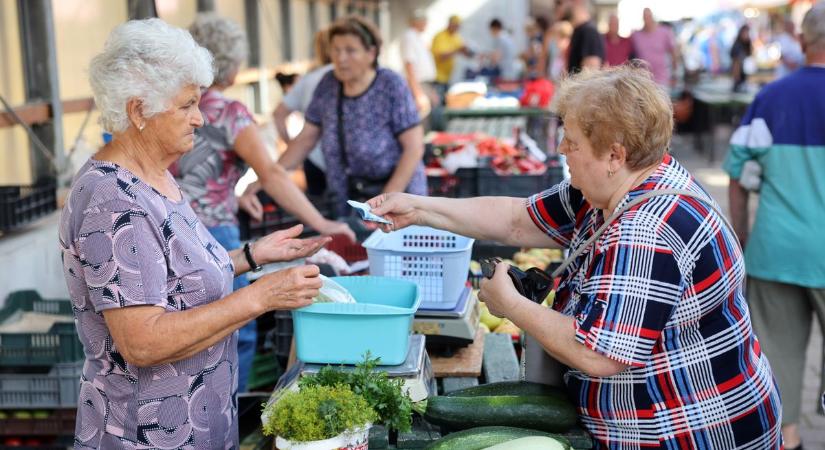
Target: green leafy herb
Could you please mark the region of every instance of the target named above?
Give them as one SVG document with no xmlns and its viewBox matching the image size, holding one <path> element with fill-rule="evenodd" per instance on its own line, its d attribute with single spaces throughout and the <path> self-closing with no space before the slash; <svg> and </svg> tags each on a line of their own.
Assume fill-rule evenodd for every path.
<svg viewBox="0 0 825 450">
<path fill-rule="evenodd" d="M 346 431 L 358 428 L 375 421 L 378 416 L 363 397 L 355 393 L 345 385 L 338 384 L 333 386 L 306 386 L 297 391 L 287 392 L 275 403 L 268 406 L 270 421 L 262 426 L 265 435 L 276 435 L 294 442 L 305 442 L 332 438 Z"/>
<path fill-rule="evenodd" d="M 403 380 L 389 378 L 386 371 L 375 370 L 381 358 L 371 358 L 369 352 L 364 357 L 364 361 L 358 364 L 353 372 L 345 372 L 331 366 L 324 367 L 316 374 L 302 378 L 299 382 L 301 388 L 312 386 L 333 386 L 337 384 L 343 384 L 349 386 L 353 392 L 363 397 L 378 415 L 378 422 L 390 429 L 405 432 L 411 430 L 413 403 L 403 389 Z"/>
</svg>

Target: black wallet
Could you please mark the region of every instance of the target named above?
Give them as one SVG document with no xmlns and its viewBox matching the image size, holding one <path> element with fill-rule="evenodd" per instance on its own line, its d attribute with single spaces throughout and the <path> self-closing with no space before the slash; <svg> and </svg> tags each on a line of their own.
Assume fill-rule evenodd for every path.
<svg viewBox="0 0 825 450">
<path fill-rule="evenodd" d="M 513 282 L 518 292 L 523 296 L 537 303 L 542 303 L 552 289 L 554 285 L 552 277 L 546 272 L 536 267 L 529 268 L 525 271 L 511 265 L 508 271 L 508 274 Z M 493 277 L 497 264 L 501 262 L 501 258 L 485 258 L 480 261 L 483 276 L 489 279 Z"/>
</svg>

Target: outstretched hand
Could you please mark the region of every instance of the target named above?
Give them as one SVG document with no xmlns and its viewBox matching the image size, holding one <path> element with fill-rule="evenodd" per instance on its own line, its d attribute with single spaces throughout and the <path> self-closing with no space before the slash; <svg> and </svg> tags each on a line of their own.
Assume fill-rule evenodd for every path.
<svg viewBox="0 0 825 450">
<path fill-rule="evenodd" d="M 300 224 L 284 230 L 280 230 L 269 234 L 255 242 L 252 249 L 254 258 L 259 264 L 263 264 L 275 262 L 289 261 L 310 256 L 317 252 L 319 249 L 331 241 L 331 237 L 324 236 L 302 239 L 298 239 L 304 227 Z"/>
<path fill-rule="evenodd" d="M 385 218 L 392 222 L 392 224 L 381 224 L 380 227 L 384 232 L 389 232 L 401 229 L 410 225 L 421 224 L 421 213 L 415 206 L 415 196 L 409 194 L 393 192 L 382 194 L 367 201 L 371 208 L 372 213 Z"/>
</svg>

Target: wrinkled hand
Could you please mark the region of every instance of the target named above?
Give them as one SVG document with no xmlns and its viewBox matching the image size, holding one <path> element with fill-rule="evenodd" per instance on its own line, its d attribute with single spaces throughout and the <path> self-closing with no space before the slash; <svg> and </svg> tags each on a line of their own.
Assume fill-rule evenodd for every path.
<svg viewBox="0 0 825 450">
<path fill-rule="evenodd" d="M 482 278 L 478 298 L 486 304 L 490 313 L 498 317 L 507 317 L 509 312 L 516 307 L 520 299 L 528 300 L 519 294 L 507 272 L 511 266 L 504 262 L 500 262 L 496 267 L 494 275 L 491 279 Z"/>
<path fill-rule="evenodd" d="M 347 223 L 329 220 L 326 220 L 323 226 L 316 230 L 321 234 L 329 236 L 334 235 L 344 235 L 348 237 L 351 242 L 356 242 L 356 236 L 354 231 L 350 227 Z"/>
<path fill-rule="evenodd" d="M 304 227 L 299 224 L 290 228 L 273 232 L 258 240 L 252 246 L 253 259 L 260 264 L 285 261 L 290 261 L 295 259 L 309 256 L 315 253 L 322 247 L 332 240 L 328 237 L 316 237 L 304 239 L 297 239 Z"/>
<path fill-rule="evenodd" d="M 307 265 L 287 269 L 264 275 L 248 287 L 258 290 L 258 299 L 263 303 L 267 310 L 291 310 L 311 304 L 313 298 L 318 296 L 322 283 L 319 266 Z"/>
<path fill-rule="evenodd" d="M 414 204 L 414 196 L 409 194 L 393 192 L 382 194 L 368 201 L 372 213 L 385 218 L 391 221 L 393 225 L 381 224 L 380 227 L 384 232 L 389 232 L 401 229 L 408 226 L 421 223 L 421 212 L 417 210 Z"/>
<path fill-rule="evenodd" d="M 259 199 L 256 194 L 245 193 L 237 199 L 240 208 L 249 214 L 249 216 L 255 220 L 260 221 L 263 219 L 263 207 Z"/>
</svg>

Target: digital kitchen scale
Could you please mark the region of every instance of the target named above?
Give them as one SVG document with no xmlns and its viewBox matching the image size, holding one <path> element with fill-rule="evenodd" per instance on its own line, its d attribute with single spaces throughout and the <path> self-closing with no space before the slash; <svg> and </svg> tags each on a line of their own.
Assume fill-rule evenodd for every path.
<svg viewBox="0 0 825 450">
<path fill-rule="evenodd" d="M 468 346 L 473 342 L 479 327 L 480 309 L 479 303 L 471 288 L 467 285 L 461 293 L 461 298 L 454 308 L 449 310 L 432 310 L 420 309 L 416 311 L 413 323 L 413 332 L 427 336 L 426 345 L 428 351 L 445 356 L 450 356 L 458 349 Z"/>
</svg>

